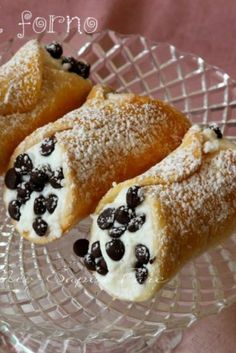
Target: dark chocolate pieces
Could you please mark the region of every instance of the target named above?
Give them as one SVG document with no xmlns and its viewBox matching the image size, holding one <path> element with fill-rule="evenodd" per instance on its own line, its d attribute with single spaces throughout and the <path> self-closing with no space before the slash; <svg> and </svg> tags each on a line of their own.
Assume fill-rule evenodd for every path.
<svg viewBox="0 0 236 353">
<path fill-rule="evenodd" d="M 8 170 L 5 176 L 5 184 L 7 187 L 7 188 L 12 190 L 16 189 L 18 185 L 21 181 L 21 176 L 20 174 L 16 172 L 15 168 L 12 168 Z"/>
<path fill-rule="evenodd" d="M 90 65 L 84 62 L 78 60 L 73 57 L 67 57 L 63 56 L 62 58 L 63 50 L 62 45 L 57 42 L 53 41 L 53 42 L 46 45 L 45 48 L 51 56 L 55 59 L 62 59 L 61 62 L 62 65 L 67 71 L 72 72 L 77 74 L 85 79 L 89 78 L 90 70 Z"/>
<path fill-rule="evenodd" d="M 110 237 L 115 238 L 119 238 L 126 230 L 127 229 L 126 226 L 122 225 L 123 226 L 112 227 L 114 228 L 109 229 L 108 233 Z"/>
<path fill-rule="evenodd" d="M 96 270 L 95 265 L 95 258 L 89 253 L 85 255 L 84 259 L 84 263 L 87 269 L 91 271 L 95 271 Z"/>
<path fill-rule="evenodd" d="M 213 130 L 215 133 L 218 139 L 220 139 L 224 136 L 223 135 L 219 127 L 220 126 L 218 126 L 215 124 L 211 125 L 208 127 Z"/>
<path fill-rule="evenodd" d="M 30 176 L 30 181 L 31 187 L 33 191 L 37 191 L 39 192 L 43 190 L 45 185 L 46 184 L 48 180 L 48 175 L 41 169 L 35 168 L 31 171 Z"/>
<path fill-rule="evenodd" d="M 49 179 L 52 175 L 52 173 L 51 169 L 49 165 L 44 165 L 40 166 L 40 168 L 33 168 L 30 174 L 30 178 L 29 182 L 31 186 L 32 191 L 41 192 L 44 188 L 47 183 L 48 183 Z"/>
<path fill-rule="evenodd" d="M 113 261 L 120 261 L 124 255 L 125 251 L 125 247 L 123 242 L 119 239 L 114 239 L 106 243 L 105 247 L 108 255 Z"/>
<path fill-rule="evenodd" d="M 32 192 L 31 186 L 29 182 L 22 182 L 17 188 L 17 200 L 21 202 L 23 204 L 27 202 L 30 198 L 30 196 Z"/>
<path fill-rule="evenodd" d="M 62 60 L 62 64 L 64 68 L 66 68 L 67 71 L 72 72 L 77 74 L 85 79 L 86 79 L 89 77 L 90 71 L 90 65 L 81 61 L 76 60 L 74 57 L 63 57 Z"/>
<path fill-rule="evenodd" d="M 8 207 L 8 211 L 11 218 L 17 221 L 19 221 L 21 215 L 20 210 L 21 205 L 20 201 L 16 200 L 12 200 L 9 204 Z"/>
<path fill-rule="evenodd" d="M 81 238 L 83 239 L 79 239 L 74 243 L 73 247 L 73 250 L 76 255 L 80 257 L 84 257 L 88 252 L 89 245 L 89 241 L 87 239 Z"/>
<path fill-rule="evenodd" d="M 90 71 L 90 64 L 80 61 L 77 61 L 76 73 L 85 79 L 87 79 L 89 77 Z"/>
<path fill-rule="evenodd" d="M 148 264 L 148 263 L 150 259 L 150 254 L 148 249 L 145 245 L 141 244 L 137 244 L 135 248 L 135 254 L 137 261 L 135 265 L 135 275 L 136 279 L 139 284 L 143 284 L 146 280 L 148 276 L 148 270 L 146 266 L 144 265 Z"/>
<path fill-rule="evenodd" d="M 62 182 L 62 181 L 64 178 L 64 176 L 62 168 L 60 168 L 52 172 L 52 174 L 49 179 L 49 181 L 52 187 L 56 189 L 62 188 L 63 187 Z"/>
<path fill-rule="evenodd" d="M 145 222 L 146 218 L 145 214 L 142 214 L 138 215 L 131 219 L 131 221 L 130 221 L 127 229 L 131 232 L 135 232 L 139 230 Z"/>
<path fill-rule="evenodd" d="M 97 220 L 97 223 L 100 228 L 101 229 L 103 230 L 111 228 L 114 222 L 114 218 L 115 210 L 114 208 L 108 208 L 103 211 L 102 212 L 99 216 Z"/>
<path fill-rule="evenodd" d="M 91 247 L 91 253 L 94 258 L 98 258 L 103 256 L 102 255 L 100 247 L 100 243 L 101 242 L 97 241 L 93 243 Z"/>
<path fill-rule="evenodd" d="M 84 255 L 84 263 L 87 269 L 91 271 L 95 271 L 101 275 L 105 276 L 108 272 L 107 264 L 102 256 L 102 255 L 100 247 L 100 243 L 101 242 L 97 241 L 91 245 L 91 253 L 87 253 Z M 80 241 L 81 243 L 82 239 L 79 239 L 74 245 L 74 250 L 76 254 L 77 254 L 75 250 L 75 244 Z M 82 256 L 82 252 L 81 247 L 79 251 Z"/>
<path fill-rule="evenodd" d="M 61 58 L 61 57 L 63 53 L 63 49 L 61 45 L 57 42 L 54 41 L 50 43 L 45 46 L 45 48 L 48 52 L 53 58 L 57 59 Z"/>
<path fill-rule="evenodd" d="M 101 258 L 95 259 L 95 268 L 98 274 L 99 273 L 101 275 L 105 276 L 108 272 L 107 264 L 106 263 L 103 257 L 99 257 Z"/>
<path fill-rule="evenodd" d="M 143 202 L 144 198 L 142 194 L 141 189 L 139 186 L 134 185 L 129 188 L 126 194 L 126 202 L 129 208 L 133 209 L 139 205 Z"/>
<path fill-rule="evenodd" d="M 48 156 L 53 152 L 55 148 L 56 140 L 55 136 L 51 136 L 51 137 L 46 138 L 42 143 L 40 147 L 40 154 L 43 156 Z"/>
<path fill-rule="evenodd" d="M 76 73 L 77 65 L 77 61 L 74 57 L 68 56 L 69 57 L 64 56 L 62 59 L 62 63 L 63 67 L 67 69 L 67 71 Z"/>
<path fill-rule="evenodd" d="M 53 172 L 47 163 L 35 169 L 31 159 L 27 153 L 24 153 L 17 156 L 14 165 L 14 167 L 8 170 L 5 177 L 5 183 L 8 189 L 16 190 L 16 200 L 11 201 L 8 206 L 8 210 L 10 217 L 19 222 L 21 216 L 20 207 L 29 200 L 33 191 L 37 192 L 41 192 L 49 181 L 49 179 L 54 188 L 61 188 L 62 186 L 61 182 L 64 177 L 62 167 Z M 55 211 L 58 202 L 58 198 L 56 194 L 51 194 L 47 197 L 40 195 L 35 199 L 33 207 L 36 216 L 41 216 L 47 211 L 51 214 Z M 47 222 L 40 217 L 34 219 L 32 226 L 38 236 L 44 236 L 47 232 L 48 226 Z M 56 141 L 54 136 L 44 140 L 40 147 L 40 153 L 46 156 L 50 155 L 54 149 Z"/>
<path fill-rule="evenodd" d="M 148 276 L 148 270 L 147 268 L 143 266 L 138 263 L 136 268 L 135 269 L 135 275 L 136 279 L 139 284 L 143 284 L 146 280 Z"/>
<path fill-rule="evenodd" d="M 42 195 L 41 195 L 35 199 L 34 204 L 34 213 L 37 215 L 43 215 L 46 211 L 46 201 L 44 196 Z"/>
<path fill-rule="evenodd" d="M 98 216 L 97 223 L 102 230 L 109 229 L 108 233 L 111 237 L 116 238 L 121 236 L 127 229 L 131 232 L 134 232 L 140 229 L 145 222 L 146 218 L 144 214 L 138 215 L 135 214 L 135 208 L 143 202 L 144 198 L 141 192 L 141 188 L 138 186 L 133 186 L 128 189 L 126 196 L 127 206 L 123 205 L 115 209 L 110 207 L 102 211 L 102 213 Z M 114 224 L 115 221 L 119 223 L 121 226 Z"/>
<path fill-rule="evenodd" d="M 54 194 L 51 194 L 47 197 L 46 202 L 46 208 L 49 213 L 52 214 L 55 210 L 57 206 L 58 200 L 58 196 Z"/>
<path fill-rule="evenodd" d="M 25 153 L 23 154 L 18 155 L 14 164 L 15 171 L 21 175 L 27 175 L 33 168 L 33 164 L 28 154 Z"/>
<path fill-rule="evenodd" d="M 46 223 L 41 217 L 38 217 L 34 220 L 33 224 L 33 228 L 35 232 L 38 236 L 44 236 L 46 234 L 48 227 L 47 221 Z"/>
<path fill-rule="evenodd" d="M 137 244 L 135 248 L 135 255 L 138 261 L 139 262 L 143 264 L 147 264 L 148 263 L 150 258 L 150 254 L 148 249 L 145 245 L 141 244 Z"/>
<path fill-rule="evenodd" d="M 100 229 L 104 230 L 108 230 L 108 235 L 113 239 L 105 244 L 106 254 L 114 261 L 120 261 L 123 257 L 125 253 L 125 244 L 119 239 L 125 232 L 127 230 L 131 232 L 135 232 L 139 230 L 146 221 L 146 217 L 144 213 L 137 215 L 135 213 L 135 208 L 143 202 L 144 198 L 140 186 L 132 186 L 127 190 L 126 197 L 126 205 L 122 205 L 116 209 L 112 207 L 107 208 L 97 217 L 97 223 Z M 136 245 L 136 253 L 137 263 L 141 265 L 136 268 L 136 277 L 139 283 L 143 283 L 146 279 L 148 272 L 147 268 L 141 269 L 145 266 L 143 265 L 148 263 L 150 257 L 148 248 L 141 244 Z M 96 247 L 98 242 L 91 245 Z M 95 259 L 94 253 L 93 258 Z M 99 250 L 100 252 L 100 245 Z"/>
<path fill-rule="evenodd" d="M 105 276 L 108 272 L 107 264 L 106 263 L 103 257 L 100 257 L 96 259 L 90 254 L 86 254 L 84 258 L 84 263 L 87 269 L 91 271 L 95 271 L 101 275 Z"/>
<path fill-rule="evenodd" d="M 128 225 L 133 216 L 133 211 L 129 208 L 125 206 L 120 206 L 120 207 L 116 209 L 115 214 L 115 220 L 119 223 L 123 225 Z"/>
<path fill-rule="evenodd" d="M 102 275 L 104 275 L 108 273 L 107 265 L 102 255 L 99 241 L 94 242 L 91 247 L 91 252 L 89 253 L 88 254 L 89 242 L 87 239 L 79 239 L 74 243 L 73 248 L 74 252 L 76 255 L 84 258 L 84 263 L 88 270 L 92 271 L 96 271 Z"/>
</svg>

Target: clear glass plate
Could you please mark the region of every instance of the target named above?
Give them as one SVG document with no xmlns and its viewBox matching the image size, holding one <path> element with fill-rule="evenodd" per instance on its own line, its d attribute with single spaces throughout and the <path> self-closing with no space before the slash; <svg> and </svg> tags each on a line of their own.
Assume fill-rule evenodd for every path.
<svg viewBox="0 0 236 353">
<path fill-rule="evenodd" d="M 198 319 L 217 312 L 236 301 L 236 235 L 229 239 L 221 245 L 186 265 L 180 273 L 157 294 L 155 298 L 145 303 L 135 304 L 112 299 L 109 295 L 99 289 L 93 277 L 83 266 L 79 258 L 74 255 L 72 249 L 75 239 L 87 236 L 89 219 L 83 221 L 65 237 L 47 246 L 36 246 L 18 237 L 6 215 L 1 194 L 0 204 L 0 314 L 3 324 L 0 330 L 8 335 L 19 351 L 28 352 L 102 352 L 140 352 L 147 348 L 165 332 L 185 328 Z M 236 86 L 229 76 L 221 70 L 209 65 L 200 57 L 180 52 L 172 45 L 160 43 L 154 43 L 139 35 L 122 35 L 108 30 L 101 33 L 81 37 L 74 32 L 65 38 L 59 35 L 59 40 L 63 42 L 68 52 L 78 54 L 91 63 L 91 77 L 93 81 L 109 85 L 120 91 L 131 91 L 141 94 L 146 94 L 167 101 L 186 113 L 194 123 L 204 125 L 214 122 L 218 123 L 225 135 L 232 139 L 236 138 Z M 0 45 L 1 62 L 8 59 L 16 48 L 14 40 Z M 42 35 L 40 39 L 47 43 L 51 38 Z M 173 346 L 178 343 L 179 338 L 175 335 L 173 342 Z M 165 342 L 165 353 L 169 350 Z M 0 185 L 1 190 L 3 184 L 1 178 Z"/>
</svg>

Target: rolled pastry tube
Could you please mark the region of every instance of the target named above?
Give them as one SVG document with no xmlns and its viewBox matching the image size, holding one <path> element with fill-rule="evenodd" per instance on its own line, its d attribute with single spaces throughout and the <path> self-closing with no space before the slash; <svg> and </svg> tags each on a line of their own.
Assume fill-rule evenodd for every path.
<svg viewBox="0 0 236 353">
<path fill-rule="evenodd" d="M 95 208 L 98 202 L 111 186 L 113 181 L 119 182 L 139 174 L 163 158 L 181 143 L 182 138 L 190 125 L 189 121 L 184 115 L 165 103 L 146 97 L 140 97 L 130 93 L 124 94 L 117 94 L 106 88 L 99 85 L 93 88 L 85 104 L 80 108 L 51 124 L 37 130 L 23 141 L 15 151 L 11 159 L 5 179 L 6 186 L 4 194 L 4 198 L 8 212 L 20 234 L 31 241 L 37 243 L 44 244 L 60 237 L 76 223 L 91 213 Z"/>
<path fill-rule="evenodd" d="M 194 125 L 186 134 L 181 145 L 169 155 L 142 175 L 114 186 L 103 198 L 98 205 L 93 216 L 89 251 L 84 260 L 88 269 L 93 270 L 100 286 L 102 288 L 116 298 L 133 301 L 144 301 L 153 297 L 157 291 L 179 271 L 186 262 L 232 235 L 236 228 L 236 145 L 222 136 L 220 130 L 215 126 L 204 129 Z"/>
<path fill-rule="evenodd" d="M 78 108 L 85 100 L 92 86 L 91 82 L 87 78 L 89 74 L 89 65 L 80 62 L 70 57 L 66 57 L 62 56 L 62 47 L 57 43 L 51 43 L 45 47 L 36 40 L 31 40 L 21 47 L 9 61 L 0 67 L 0 174 L 4 172 L 9 162 L 10 157 L 17 145 L 28 135 L 37 128 L 50 122 L 54 121 L 73 109 Z"/>
</svg>

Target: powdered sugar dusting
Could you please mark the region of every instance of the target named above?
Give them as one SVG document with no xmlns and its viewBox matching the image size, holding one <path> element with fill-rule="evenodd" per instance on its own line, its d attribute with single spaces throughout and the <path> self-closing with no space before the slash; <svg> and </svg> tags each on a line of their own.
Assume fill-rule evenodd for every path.
<svg viewBox="0 0 236 353">
<path fill-rule="evenodd" d="M 144 181 L 148 178 L 156 179 L 159 182 L 170 183 L 179 181 L 184 178 L 188 177 L 194 173 L 200 166 L 202 161 L 202 156 L 204 152 L 204 154 L 216 152 L 220 149 L 220 141 L 217 137 L 216 133 L 209 128 L 207 128 L 202 131 L 198 125 L 193 125 L 186 136 L 183 141 L 184 147 L 181 144 L 176 150 L 171 153 L 162 161 L 151 168 L 137 179 L 140 181 Z"/>
<path fill-rule="evenodd" d="M 103 182 L 110 186 L 112 182 L 121 180 L 135 175 L 135 169 L 134 161 L 144 166 L 143 169 L 150 166 L 150 159 L 156 162 L 167 155 L 171 151 L 178 146 L 183 135 L 189 127 L 189 123 L 185 117 L 178 112 L 176 117 L 172 111 L 164 108 L 163 104 L 160 104 L 152 100 L 141 102 L 135 102 L 132 98 L 118 102 L 116 94 L 109 94 L 109 100 L 99 101 L 95 99 L 90 101 L 81 108 L 70 113 L 60 120 L 61 125 L 66 124 L 67 129 L 61 132 L 56 133 L 56 137 L 60 144 L 64 144 L 67 152 L 68 160 L 68 167 L 75 171 L 79 183 L 89 182 L 94 186 L 93 192 L 96 193 L 96 187 L 99 187 Z M 148 158 L 144 155 L 150 153 L 153 155 L 157 149 L 157 157 Z M 167 131 L 171 132 L 166 140 Z M 99 176 L 94 171 L 99 171 Z M 133 166 L 131 170 L 130 166 L 131 162 Z M 145 161 L 140 156 L 144 156 Z M 96 182 L 99 177 L 99 183 Z M 140 173 L 140 165 L 138 169 Z"/>
<path fill-rule="evenodd" d="M 145 195 L 149 195 L 160 202 L 161 212 L 168 221 L 165 225 L 163 235 L 160 234 L 160 241 L 162 244 L 162 249 L 160 255 L 164 257 L 168 256 L 168 261 L 172 262 L 172 266 L 177 266 L 182 257 L 181 253 L 185 251 L 185 247 L 189 247 L 190 252 L 195 253 L 196 249 L 200 251 L 204 250 L 206 246 L 215 241 L 214 236 L 228 220 L 236 214 L 236 203 L 234 199 L 236 192 L 236 149 L 222 151 L 210 159 L 207 155 L 199 173 L 196 173 L 187 179 L 182 181 L 164 185 L 156 185 L 144 187 Z M 165 251 L 167 246 L 168 252 Z"/>
<path fill-rule="evenodd" d="M 35 105 L 38 98 L 38 93 L 40 89 L 42 77 L 41 69 L 42 61 L 39 43 L 35 40 L 31 40 L 22 47 L 20 49 L 7 63 L 0 67 L 0 85 L 1 89 L 0 112 L 1 114 L 21 112 L 27 111 L 34 105 Z"/>
<path fill-rule="evenodd" d="M 79 106 L 86 97 L 91 88 L 91 83 L 74 73 L 65 73 L 62 67 L 62 60 L 53 58 L 41 44 L 36 40 L 31 40 L 21 47 L 15 55 L 7 63 L 0 67 L 0 130 L 1 134 L 0 153 L 0 173 L 5 169 L 7 164 L 14 149 L 24 138 L 41 125 L 57 119 L 64 113 L 75 106 Z M 68 91 L 68 97 L 61 98 L 63 93 Z"/>
<path fill-rule="evenodd" d="M 175 182 L 181 179 L 187 175 L 194 173 L 201 164 L 201 153 L 196 158 L 193 153 L 197 147 L 197 140 L 189 146 L 189 147 L 185 149 L 184 154 L 182 148 L 175 151 L 168 156 L 161 162 L 156 165 L 149 170 L 140 177 L 140 180 L 144 180 L 148 177 L 154 178 L 157 176 L 159 180 L 163 180 L 165 182 Z"/>
</svg>

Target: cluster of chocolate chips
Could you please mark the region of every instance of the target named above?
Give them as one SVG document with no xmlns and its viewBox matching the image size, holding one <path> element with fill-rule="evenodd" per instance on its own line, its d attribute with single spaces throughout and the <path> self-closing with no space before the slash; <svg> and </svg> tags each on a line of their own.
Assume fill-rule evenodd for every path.
<svg viewBox="0 0 236 353">
<path fill-rule="evenodd" d="M 135 273 L 136 279 L 140 285 L 141 284 L 144 283 L 148 276 L 148 270 L 146 266 L 144 265 L 147 265 L 150 259 L 150 254 L 148 249 L 145 245 L 141 244 L 137 244 L 135 248 L 135 256 L 137 260 L 136 264 L 135 265 Z"/>
<path fill-rule="evenodd" d="M 97 220 L 97 223 L 100 229 L 104 230 L 108 230 L 109 236 L 113 238 L 119 238 L 127 230 L 130 232 L 135 232 L 139 230 L 145 222 L 146 218 L 145 214 L 136 215 L 135 208 L 140 205 L 143 201 L 143 197 L 140 191 L 140 187 L 136 186 L 133 186 L 128 189 L 126 196 L 126 205 L 119 206 L 117 209 L 113 208 L 108 208 L 103 211 L 99 216 Z"/>
<path fill-rule="evenodd" d="M 126 205 L 121 206 L 116 209 L 111 207 L 107 208 L 98 216 L 97 223 L 100 229 L 108 231 L 108 234 L 112 239 L 105 244 L 106 254 L 114 261 L 120 261 L 123 257 L 125 253 L 125 246 L 123 242 L 120 238 L 125 231 L 134 232 L 138 231 L 145 222 L 146 218 L 145 214 L 136 214 L 135 209 L 138 206 L 142 203 L 144 199 L 139 186 L 133 186 L 128 189 L 126 196 Z M 108 271 L 107 265 L 102 255 L 99 241 L 94 242 L 91 246 L 91 251 L 88 253 L 89 244 L 87 240 L 83 239 L 78 239 L 74 245 L 74 252 L 79 256 L 84 257 L 85 266 L 91 271 L 96 271 L 102 275 L 106 275 Z M 138 283 L 143 284 L 148 275 L 148 271 L 145 265 L 149 262 L 150 256 L 148 248 L 142 244 L 138 244 L 135 248 L 135 255 L 137 260 L 135 266 L 135 273 Z"/>
<path fill-rule="evenodd" d="M 62 64 L 65 69 L 70 72 L 73 72 L 86 79 L 87 78 L 89 77 L 90 69 L 90 65 L 81 61 L 76 60 L 74 57 L 70 57 L 62 56 L 63 52 L 63 48 L 60 44 L 56 42 L 53 42 L 45 46 L 46 49 L 49 53 L 54 59 L 61 59 Z"/>
<path fill-rule="evenodd" d="M 5 177 L 5 184 L 8 189 L 16 190 L 16 199 L 11 201 L 8 206 L 8 211 L 11 218 L 19 222 L 21 216 L 20 207 L 30 199 L 32 192 L 42 192 L 46 184 L 49 183 L 54 189 L 62 188 L 62 180 L 64 177 L 62 169 L 52 171 L 49 165 L 46 164 L 39 168 L 34 168 L 32 160 L 28 154 L 24 153 L 19 155 L 15 160 L 14 167 L 8 170 Z M 48 225 L 41 217 L 47 211 L 51 214 L 55 211 L 58 201 L 58 196 L 52 193 L 46 197 L 39 195 L 34 202 L 34 212 L 37 217 L 35 219 L 32 226 L 38 236 L 43 236 L 47 233 Z M 56 142 L 56 138 L 54 136 L 44 140 L 40 147 L 40 154 L 43 156 L 49 156 L 54 150 Z"/>
<path fill-rule="evenodd" d="M 108 271 L 106 263 L 102 255 L 99 241 L 93 243 L 91 247 L 91 251 L 92 252 L 88 253 L 89 245 L 89 241 L 86 239 L 78 239 L 74 244 L 73 249 L 76 255 L 84 258 L 84 263 L 88 270 L 92 271 L 96 271 L 100 274 L 102 275 L 106 275 Z"/>
</svg>

